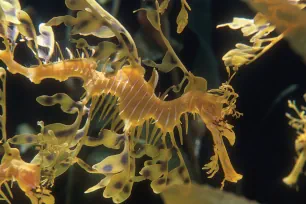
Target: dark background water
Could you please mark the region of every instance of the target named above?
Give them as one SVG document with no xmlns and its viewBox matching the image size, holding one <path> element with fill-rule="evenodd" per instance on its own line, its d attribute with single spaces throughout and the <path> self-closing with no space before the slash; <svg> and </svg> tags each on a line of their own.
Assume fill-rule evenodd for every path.
<svg viewBox="0 0 306 204">
<path fill-rule="evenodd" d="M 236 142 L 234 148 L 228 148 L 235 169 L 245 177 L 236 184 L 228 184 L 224 189 L 263 203 L 269 204 L 278 203 L 306 203 L 306 179 L 304 175 L 300 176 L 298 184 L 298 191 L 294 187 L 290 188 L 282 183 L 282 178 L 287 175 L 293 167 L 296 154 L 294 148 L 295 130 L 289 127 L 285 113 L 290 111 L 287 105 L 287 99 L 296 99 L 298 104 L 305 104 L 302 97 L 306 89 L 306 67 L 301 60 L 290 48 L 284 39 L 255 62 L 246 67 L 242 67 L 233 81 L 233 86 L 239 95 L 238 108 L 245 116 L 231 122 L 235 124 Z M 215 29 L 216 25 L 231 21 L 234 16 L 252 18 L 256 14 L 243 3 L 237 0 L 219 0 L 215 1 L 203 0 L 188 0 L 192 9 L 189 26 L 179 37 L 175 33 L 175 18 L 179 8 L 179 3 L 175 2 L 169 17 L 172 36 L 184 46 L 178 54 L 185 64 L 192 72 L 205 77 L 208 81 L 209 88 L 215 88 L 227 79 L 225 69 L 221 57 L 237 43 L 246 41 L 241 35 L 240 31 L 234 31 L 227 28 Z M 38 105 L 35 101 L 36 97 L 45 94 L 53 94 L 59 92 L 73 93 L 78 91 L 79 85 L 72 89 L 58 82 L 47 80 L 38 86 L 19 76 L 8 75 L 8 135 L 14 135 L 17 126 L 25 121 L 39 130 L 35 125 L 38 120 L 44 120 L 46 124 L 54 121 L 60 113 Z M 83 194 L 86 189 L 98 181 L 95 175 L 88 175 L 76 165 L 56 180 L 53 192 L 57 203 L 112 203 L 109 199 L 102 198 L 102 191 L 92 193 L 87 195 Z M 22 0 L 21 5 L 29 9 L 35 25 L 44 22 L 54 16 L 64 15 L 68 12 L 63 1 L 57 0 L 50 1 Z M 140 7 L 140 0 L 122 0 L 119 12 L 119 18 L 124 26 L 134 35 L 139 28 L 136 16 L 131 12 Z M 125 203 L 162 203 L 160 197 L 152 192 L 149 186 L 149 182 L 142 182 L 134 185 L 131 198 Z M 208 134 L 203 140 L 199 161 L 200 167 L 208 162 L 211 152 L 211 141 Z M 212 179 L 206 179 L 206 173 L 202 172 L 197 182 L 218 186 L 223 174 L 219 173 Z M 173 83 L 161 74 L 159 89 L 163 90 Z M 59 29 L 56 33 L 60 43 L 67 43 L 67 37 L 64 30 Z M 26 199 L 16 190 L 15 203 L 25 203 Z M 16 57 L 26 61 L 28 56 L 20 50 Z M 70 123 L 74 119 L 63 115 L 60 122 Z M 91 152 L 93 156 L 103 153 L 85 149 L 87 157 Z M 291 90 L 283 96 L 286 90 Z"/>
</svg>

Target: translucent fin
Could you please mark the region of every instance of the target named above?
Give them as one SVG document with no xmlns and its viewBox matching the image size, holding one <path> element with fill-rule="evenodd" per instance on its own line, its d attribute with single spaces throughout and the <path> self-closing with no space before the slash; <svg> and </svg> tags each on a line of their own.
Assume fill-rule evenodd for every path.
<svg viewBox="0 0 306 204">
<path fill-rule="evenodd" d="M 9 194 L 12 199 L 13 197 L 13 195 L 11 190 L 10 187 L 7 182 L 4 182 L 5 187 Z"/>
<path fill-rule="evenodd" d="M 153 88 L 154 91 L 156 87 L 158 82 L 159 77 L 158 72 L 154 69 L 153 69 L 151 77 L 149 81 L 148 80 L 148 84 Z"/>
<path fill-rule="evenodd" d="M 17 24 L 21 23 L 20 22 L 17 16 L 19 11 L 21 10 L 21 8 L 20 4 L 18 0 L 11 0 L 7 1 L 1 1 L 0 3 L 2 12 L 1 13 L 3 12 L 5 14 L 0 18 L 3 19 L 5 18 L 5 20 L 11 23 Z"/>
<path fill-rule="evenodd" d="M 0 198 L 4 200 L 9 204 L 11 204 L 10 200 L 8 198 L 2 191 L 1 189 L 0 192 L 0 196 L 3 198 Z"/>
<path fill-rule="evenodd" d="M 39 25 L 39 30 L 40 34 L 41 35 L 37 36 L 37 42 L 39 46 L 43 47 L 48 49 L 47 53 L 42 49 L 39 47 L 38 48 L 38 55 L 39 57 L 44 59 L 45 62 L 48 62 L 50 59 L 54 51 L 54 45 L 55 41 L 54 34 L 52 28 L 52 27 L 44 25 L 43 23 Z"/>
</svg>

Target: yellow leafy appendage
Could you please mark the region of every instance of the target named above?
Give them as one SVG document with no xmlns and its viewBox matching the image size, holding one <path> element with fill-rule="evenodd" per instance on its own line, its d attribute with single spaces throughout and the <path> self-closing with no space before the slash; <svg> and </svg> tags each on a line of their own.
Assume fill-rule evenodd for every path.
<svg viewBox="0 0 306 204">
<path fill-rule="evenodd" d="M 12 182 L 16 181 L 20 188 L 31 201 L 34 204 L 38 204 L 42 202 L 49 203 L 54 203 L 54 198 L 51 194 L 50 195 L 51 191 L 40 185 L 41 177 L 41 163 L 36 164 L 32 163 L 27 163 L 21 158 L 19 150 L 16 148 L 11 148 L 7 141 L 6 126 L 6 73 L 4 69 L 0 67 L 0 78 L 2 89 L 0 92 L 0 106 L 2 111 L 2 115 L 0 117 L 1 137 L 2 135 L 1 144 L 2 142 L 3 154 L 0 166 L 0 198 L 8 203 L 12 202 L 9 200 L 13 198 L 13 194 L 8 184 L 9 181 Z M 4 192 L 1 188 L 3 187 L 4 186 L 9 195 L 9 198 Z"/>
<path fill-rule="evenodd" d="M 289 125 L 296 129 L 298 135 L 296 140 L 295 143 L 295 149 L 298 155 L 298 158 L 294 167 L 289 175 L 282 180 L 286 183 L 286 184 L 291 186 L 296 184 L 299 176 L 303 171 L 303 168 L 305 164 L 306 158 L 306 122 L 305 107 L 302 106 L 300 110 L 296 105 L 295 101 L 288 101 L 289 107 L 290 108 L 294 110 L 294 115 L 292 115 L 288 113 L 286 115 L 289 119 Z M 306 99 L 306 95 L 304 95 L 305 101 Z"/>
<path fill-rule="evenodd" d="M 240 29 L 244 36 L 248 37 L 252 36 L 250 39 L 250 45 L 240 43 L 236 44 L 236 48 L 229 51 L 224 55 L 222 59 L 228 70 L 232 69 L 236 72 L 242 65 L 247 65 L 253 62 L 261 56 L 283 38 L 286 37 L 290 40 L 295 32 L 301 31 L 301 26 L 305 26 L 304 20 L 306 15 L 306 13 L 301 11 L 306 5 L 298 0 L 294 1 L 280 0 L 251 0 L 247 2 L 251 7 L 260 12 L 252 19 L 240 18 L 235 17 L 231 23 L 221 24 L 216 27 L 218 28 L 227 26 L 233 29 Z M 276 30 L 281 34 L 274 37 L 269 37 L 270 33 Z"/>
</svg>

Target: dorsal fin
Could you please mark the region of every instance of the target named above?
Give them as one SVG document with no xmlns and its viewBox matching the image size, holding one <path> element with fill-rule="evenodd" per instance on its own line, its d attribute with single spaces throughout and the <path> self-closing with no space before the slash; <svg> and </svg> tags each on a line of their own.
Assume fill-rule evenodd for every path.
<svg viewBox="0 0 306 204">
<path fill-rule="evenodd" d="M 157 73 L 156 69 L 153 69 L 151 77 L 149 81 L 148 82 L 153 89 L 155 89 L 159 78 L 158 71 Z"/>
</svg>

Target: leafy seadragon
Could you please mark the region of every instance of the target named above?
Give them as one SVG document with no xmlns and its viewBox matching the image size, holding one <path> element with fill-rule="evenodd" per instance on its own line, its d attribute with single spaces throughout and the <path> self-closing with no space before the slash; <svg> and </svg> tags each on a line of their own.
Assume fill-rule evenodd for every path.
<svg viewBox="0 0 306 204">
<path fill-rule="evenodd" d="M 149 179 L 154 192 L 159 193 L 173 185 L 187 185 L 191 183 L 190 177 L 175 138 L 174 131 L 178 130 L 180 143 L 183 144 L 183 129 L 181 123 L 181 117 L 185 118 L 187 133 L 188 125 L 188 113 L 199 116 L 211 132 L 213 138 L 215 155 L 211 157 L 211 162 L 203 167 L 208 170 L 209 177 L 213 177 L 219 169 L 219 161 L 224 172 L 224 181 L 236 182 L 243 177 L 233 169 L 222 137 L 226 137 L 232 146 L 235 141 L 235 133 L 225 119 L 226 115 L 241 116 L 236 110 L 235 102 L 238 96 L 228 82 L 224 83 L 219 89 L 207 90 L 205 79 L 194 75 L 188 71 L 174 52 L 171 46 L 161 31 L 160 16 L 167 7 L 167 0 L 162 2 L 161 7 L 156 0 L 156 10 L 146 9 L 148 19 L 155 29 L 159 31 L 168 49 L 160 65 L 152 61 L 144 61 L 146 65 L 156 68 L 160 71 L 167 72 L 178 66 L 184 73 L 183 81 L 178 86 L 170 87 L 171 90 L 181 89 L 183 82 L 188 81 L 182 95 L 174 100 L 166 101 L 166 93 L 160 97 L 155 94 L 155 88 L 158 81 L 158 73 L 155 68 L 149 81 L 144 80 L 145 69 L 141 64 L 134 41 L 126 29 L 94 0 L 65 0 L 68 9 L 77 10 L 76 17 L 67 15 L 53 18 L 48 22 L 39 26 L 38 36 L 31 19 L 27 13 L 21 9 L 18 0 L 0 1 L 1 23 L 0 35 L 3 39 L 5 49 L 0 51 L 0 58 L 6 65 L 9 72 L 23 75 L 36 84 L 47 78 L 64 81 L 72 77 L 82 78 L 85 91 L 84 97 L 76 102 L 67 95 L 60 93 L 50 96 L 42 96 L 37 98 L 38 102 L 45 106 L 52 106 L 58 104 L 65 113 L 77 115 L 75 122 L 70 125 L 55 123 L 44 126 L 43 122 L 39 122 L 42 131 L 37 134 L 23 134 L 12 137 L 9 142 L 13 144 L 21 144 L 30 143 L 40 146 L 40 150 L 33 160 L 33 165 L 40 164 L 41 172 L 41 179 L 40 184 L 45 187 L 53 186 L 55 178 L 63 173 L 76 162 L 89 173 L 101 174 L 106 175 L 98 184 L 85 191 L 90 192 L 106 187 L 102 196 L 112 198 L 115 203 L 120 203 L 127 199 L 131 192 L 133 183 Z M 76 44 L 78 57 L 74 57 L 73 51 L 65 48 L 71 59 L 65 59 L 54 37 L 52 26 L 57 26 L 63 23 L 72 27 L 71 35 L 93 36 L 103 39 L 112 39 L 112 41 L 103 41 L 93 47 L 83 38 L 71 40 Z M 122 149 L 121 153 L 110 156 L 91 167 L 77 156 L 83 145 L 93 147 L 101 145 L 115 149 Z M 18 39 L 25 41 L 36 57 L 38 64 L 31 67 L 25 67 L 14 60 L 14 52 Z M 99 119 L 105 119 L 105 125 L 110 124 L 110 130 L 102 128 L 98 136 L 89 136 L 88 131 L 91 121 L 96 115 L 100 115 Z M 182 0 L 182 10 L 178 18 L 178 33 L 186 26 L 188 16 L 185 7 L 190 8 L 186 1 Z M 151 158 L 145 162 L 140 172 L 136 175 L 135 160 L 145 155 Z M 170 169 L 168 163 L 174 155 L 181 161 L 177 167 Z M 56 46 L 60 53 L 59 61 L 50 61 Z M 105 72 L 106 67 L 111 67 L 114 71 L 110 74 Z M 85 125 L 81 127 L 82 118 L 86 119 Z"/>
<path fill-rule="evenodd" d="M 299 175 L 303 172 L 303 168 L 305 164 L 306 160 L 306 126 L 305 122 L 306 120 L 305 111 L 305 107 L 302 106 L 300 110 L 295 103 L 295 101 L 288 101 L 289 108 L 293 109 L 295 113 L 296 117 L 291 114 L 287 113 L 286 115 L 289 119 L 289 125 L 290 125 L 295 129 L 296 129 L 298 135 L 296 140 L 295 143 L 295 149 L 298 155 L 298 158 L 294 167 L 288 176 L 283 179 L 283 182 L 290 186 L 295 185 L 297 182 Z M 306 95 L 304 95 L 305 100 L 306 99 Z"/>
<path fill-rule="evenodd" d="M 8 140 L 9 143 L 18 145 L 27 144 L 32 144 L 38 146 L 40 150 L 37 155 L 33 158 L 32 163 L 41 165 L 41 170 L 42 174 L 41 183 L 43 186 L 52 187 L 54 183 L 54 179 L 64 173 L 72 165 L 77 162 L 83 162 L 77 158 L 77 155 L 81 149 L 83 142 L 80 140 L 87 134 L 89 127 L 90 119 L 89 115 L 90 115 L 88 108 L 87 108 L 79 102 L 76 102 L 67 95 L 62 93 L 58 93 L 52 96 L 41 96 L 36 99 L 41 105 L 48 106 L 59 104 L 63 112 L 70 114 L 78 113 L 74 124 L 68 125 L 57 123 L 45 125 L 43 121 L 39 121 L 38 124 L 41 128 L 41 132 L 37 134 L 26 134 L 16 135 Z M 87 118 L 83 127 L 80 127 L 83 116 Z"/>
<path fill-rule="evenodd" d="M 44 188 L 40 186 L 40 179 L 41 174 L 40 163 L 36 164 L 28 163 L 22 160 L 19 150 L 16 148 L 11 148 L 7 141 L 6 126 L 6 73 L 4 69 L 0 67 L 0 77 L 2 88 L 0 91 L 0 104 L 2 112 L 0 119 L 2 137 L 1 141 L 4 155 L 3 155 L 0 166 L 0 189 L 4 185 L 9 194 L 12 199 L 13 195 L 8 184 L 8 180 L 12 182 L 17 181 L 20 188 L 31 201 L 33 204 L 44 203 L 54 203 L 54 197 L 51 195 L 49 190 Z M 1 189 L 0 190 L 1 199 L 6 201 L 7 203 L 11 203 L 9 199 Z"/>
</svg>

